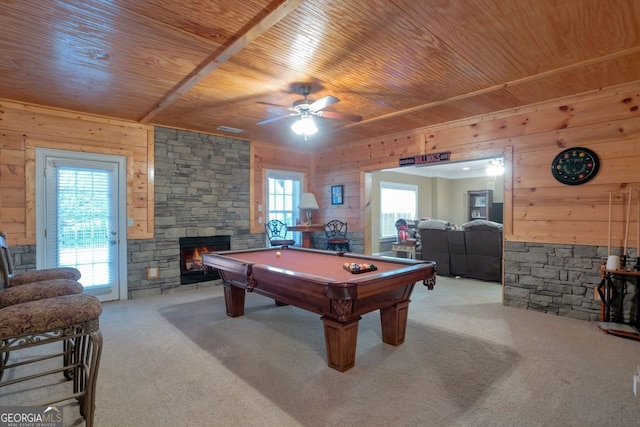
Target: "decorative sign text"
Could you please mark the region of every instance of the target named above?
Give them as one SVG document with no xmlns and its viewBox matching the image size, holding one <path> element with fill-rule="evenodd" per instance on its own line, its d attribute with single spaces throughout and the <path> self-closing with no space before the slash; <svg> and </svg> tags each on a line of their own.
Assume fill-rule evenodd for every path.
<svg viewBox="0 0 640 427">
<path fill-rule="evenodd" d="M 401 158 L 399 161 L 399 166 L 408 166 L 424 164 L 435 163 L 451 160 L 451 152 L 446 152 L 437 153 L 414 156 L 415 157 Z"/>
</svg>

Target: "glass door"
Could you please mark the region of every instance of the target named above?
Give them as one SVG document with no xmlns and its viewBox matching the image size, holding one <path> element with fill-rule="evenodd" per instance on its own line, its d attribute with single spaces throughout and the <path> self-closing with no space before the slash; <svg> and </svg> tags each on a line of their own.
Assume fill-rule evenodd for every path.
<svg viewBox="0 0 640 427">
<path fill-rule="evenodd" d="M 121 299 L 121 270 L 126 268 L 122 251 L 126 251 L 126 236 L 121 235 L 121 215 L 120 200 L 126 200 L 126 197 L 120 197 L 120 162 L 110 161 L 106 159 L 96 160 L 48 155 L 43 159 L 44 171 L 44 191 L 41 198 L 43 205 L 42 230 L 43 244 L 36 246 L 46 248 L 39 255 L 40 264 L 45 268 L 68 266 L 77 268 L 82 274 L 80 281 L 85 288 L 85 292 L 93 294 L 103 301 Z"/>
</svg>

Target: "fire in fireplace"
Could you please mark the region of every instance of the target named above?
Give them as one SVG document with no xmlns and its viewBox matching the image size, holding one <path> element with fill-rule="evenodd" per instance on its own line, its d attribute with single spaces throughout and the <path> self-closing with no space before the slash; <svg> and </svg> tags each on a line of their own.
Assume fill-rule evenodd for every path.
<svg viewBox="0 0 640 427">
<path fill-rule="evenodd" d="M 179 239 L 180 253 L 180 284 L 188 284 L 218 279 L 220 277 L 217 271 L 206 272 L 202 263 L 202 255 L 206 253 L 224 251 L 230 249 L 230 235 L 222 235 L 220 236 L 196 237 L 184 237 Z"/>
</svg>

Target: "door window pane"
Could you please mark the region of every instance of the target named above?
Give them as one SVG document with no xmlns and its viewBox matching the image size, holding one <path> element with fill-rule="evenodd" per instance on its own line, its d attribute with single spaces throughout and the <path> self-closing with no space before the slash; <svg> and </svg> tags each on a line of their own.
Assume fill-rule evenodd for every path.
<svg viewBox="0 0 640 427">
<path fill-rule="evenodd" d="M 113 213 L 111 207 L 111 183 L 109 171 L 84 169 L 69 167 L 56 167 L 56 196 L 55 205 L 51 205 L 56 211 L 50 214 L 58 217 L 52 223 L 56 232 L 56 254 L 58 266 L 73 266 L 81 271 L 83 286 L 109 285 L 112 281 L 110 265 L 110 225 L 113 220 Z"/>
</svg>

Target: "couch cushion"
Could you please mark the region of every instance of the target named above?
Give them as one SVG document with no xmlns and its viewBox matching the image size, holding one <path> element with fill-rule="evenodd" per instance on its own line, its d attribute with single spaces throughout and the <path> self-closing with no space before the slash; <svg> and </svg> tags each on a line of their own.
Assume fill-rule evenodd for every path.
<svg viewBox="0 0 640 427">
<path fill-rule="evenodd" d="M 499 223 L 491 221 L 476 219 L 478 220 L 473 220 L 466 223 L 462 224 L 462 228 L 465 230 L 484 231 L 492 231 L 501 232 L 503 228 L 503 225 Z"/>
<path fill-rule="evenodd" d="M 418 229 L 428 229 L 443 230 L 447 230 L 451 229 L 451 225 L 449 222 L 441 220 L 421 220 L 418 224 Z"/>
</svg>

